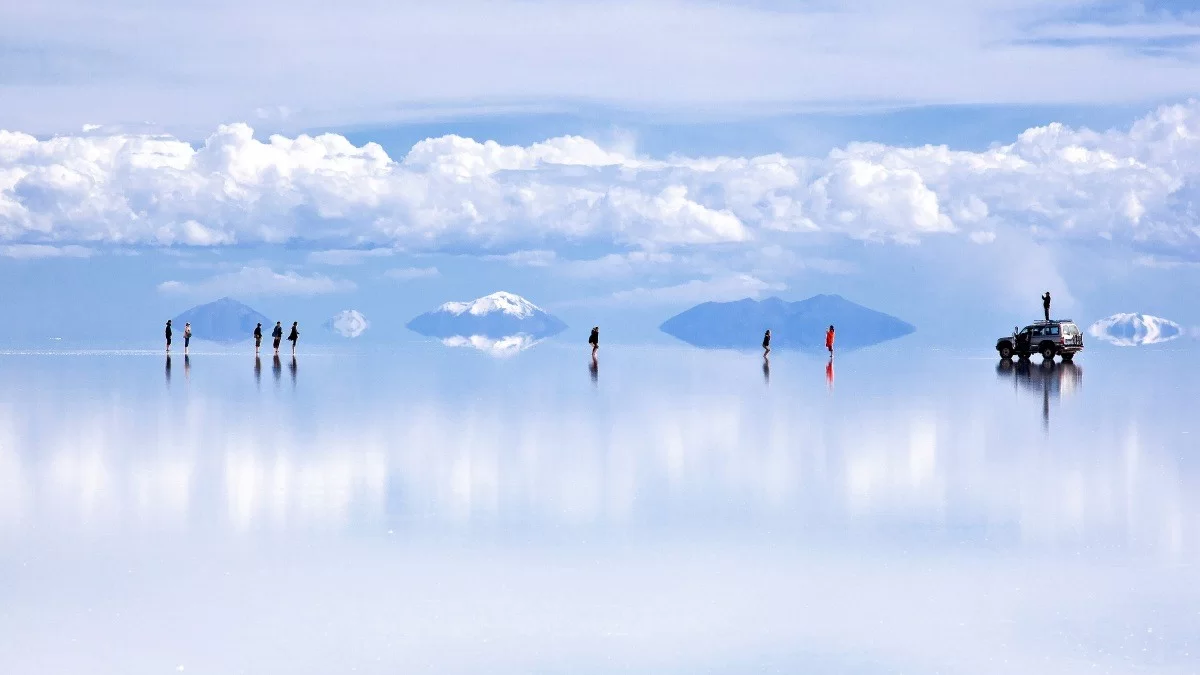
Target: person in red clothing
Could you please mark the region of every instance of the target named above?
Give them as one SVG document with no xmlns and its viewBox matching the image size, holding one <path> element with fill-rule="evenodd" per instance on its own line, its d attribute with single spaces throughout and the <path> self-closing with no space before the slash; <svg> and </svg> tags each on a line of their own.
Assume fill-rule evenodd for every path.
<svg viewBox="0 0 1200 675">
<path fill-rule="evenodd" d="M 825 345 L 831 357 L 833 356 L 833 351 L 835 336 L 835 330 L 833 325 L 830 325 L 826 335 L 825 341 Z"/>
</svg>

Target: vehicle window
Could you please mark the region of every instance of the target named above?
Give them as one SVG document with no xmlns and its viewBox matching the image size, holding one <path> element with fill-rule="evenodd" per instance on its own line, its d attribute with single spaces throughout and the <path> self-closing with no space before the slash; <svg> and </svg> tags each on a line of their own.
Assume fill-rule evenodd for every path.
<svg viewBox="0 0 1200 675">
<path fill-rule="evenodd" d="M 1042 335 L 1042 329 L 1039 327 L 1032 327 L 1028 330 L 1031 337 L 1037 337 Z"/>
<path fill-rule="evenodd" d="M 1060 330 L 1059 326 L 1055 325 L 1056 326 L 1051 326 L 1049 329 L 1049 334 L 1052 335 L 1058 335 L 1060 334 Z"/>
<path fill-rule="evenodd" d="M 1069 336 L 1074 336 L 1079 334 L 1079 328 L 1073 324 L 1063 324 L 1063 333 Z"/>
</svg>

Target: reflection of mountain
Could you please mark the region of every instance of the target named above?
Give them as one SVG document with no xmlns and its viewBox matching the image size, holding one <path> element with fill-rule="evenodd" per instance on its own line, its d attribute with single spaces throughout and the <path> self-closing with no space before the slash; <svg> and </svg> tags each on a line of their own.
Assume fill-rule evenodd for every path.
<svg viewBox="0 0 1200 675">
<path fill-rule="evenodd" d="M 460 338 L 469 342 L 474 337 L 502 340 L 515 336 L 522 335 L 535 339 L 545 338 L 562 332 L 566 327 L 565 323 L 520 296 L 505 292 L 499 292 L 468 302 L 447 302 L 436 310 L 417 316 L 406 325 L 409 329 L 426 336 L 441 338 Z"/>
<path fill-rule="evenodd" d="M 835 295 L 817 295 L 806 300 L 790 303 L 774 297 L 761 301 L 749 299 L 724 303 L 710 302 L 701 304 L 671 318 L 661 325 L 661 330 L 692 345 L 708 348 L 752 348 L 760 344 L 765 330 L 772 330 L 772 347 L 807 349 L 823 349 L 826 330 L 830 324 L 836 327 L 836 346 L 844 350 L 869 346 L 912 333 L 916 328 L 902 320 L 862 306 Z"/>
<path fill-rule="evenodd" d="M 1126 313 L 1119 313 L 1097 321 L 1090 326 L 1088 332 L 1092 336 L 1117 346 L 1134 346 L 1149 345 L 1167 342 L 1178 338 L 1182 333 L 1182 326 L 1170 320 L 1144 314 Z"/>
<path fill-rule="evenodd" d="M 185 323 L 191 323 L 193 338 L 221 342 L 233 342 L 251 339 L 256 323 L 261 323 L 266 327 L 271 325 L 270 319 L 245 304 L 228 297 L 213 302 L 191 308 L 173 319 L 173 323 L 177 338 L 182 336 L 182 330 Z"/>
<path fill-rule="evenodd" d="M 500 357 L 511 356 L 532 347 L 541 341 L 528 334 L 517 334 L 494 339 L 479 335 L 467 336 L 454 336 L 441 339 L 442 344 L 449 347 L 462 347 L 473 348 L 491 355 Z"/>
</svg>

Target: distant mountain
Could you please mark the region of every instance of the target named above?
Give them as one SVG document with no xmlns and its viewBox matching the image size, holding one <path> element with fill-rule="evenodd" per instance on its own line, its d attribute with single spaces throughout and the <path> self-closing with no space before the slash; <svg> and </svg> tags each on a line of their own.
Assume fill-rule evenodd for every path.
<svg viewBox="0 0 1200 675">
<path fill-rule="evenodd" d="M 1170 320 L 1149 315 L 1132 313 L 1119 313 L 1097 321 L 1090 326 L 1088 332 L 1092 336 L 1117 346 L 1137 346 L 1157 344 L 1174 340 L 1182 335 L 1183 330 L 1180 325 Z"/>
<path fill-rule="evenodd" d="M 268 335 L 273 323 L 268 318 L 250 307 L 229 297 L 225 297 L 215 301 L 194 307 L 173 318 L 172 324 L 176 336 L 181 339 L 184 323 L 191 323 L 193 338 L 219 342 L 233 342 L 251 339 L 256 323 L 262 322 L 264 333 Z"/>
<path fill-rule="evenodd" d="M 352 309 L 339 312 L 325 322 L 324 326 L 332 332 L 343 337 L 350 338 L 358 337 L 369 328 L 370 323 L 361 313 Z"/>
<path fill-rule="evenodd" d="M 669 319 L 660 326 L 662 331 L 695 346 L 707 348 L 753 348 L 761 345 L 764 332 L 769 328 L 772 333 L 771 347 L 801 349 L 824 349 L 824 336 L 829 325 L 835 325 L 837 347 L 843 349 L 861 348 L 904 336 L 915 331 L 915 327 L 899 319 L 854 303 L 836 295 L 818 295 L 802 301 L 788 303 L 774 296 L 761 301 L 749 299 L 725 303 L 709 302 L 696 306 Z"/>
<path fill-rule="evenodd" d="M 469 341 L 471 337 L 498 339 L 522 335 L 538 340 L 562 332 L 566 327 L 565 323 L 528 301 L 512 293 L 498 292 L 467 302 L 447 302 L 436 310 L 415 317 L 406 325 L 410 330 L 429 337 L 446 338 L 460 337 Z"/>
</svg>

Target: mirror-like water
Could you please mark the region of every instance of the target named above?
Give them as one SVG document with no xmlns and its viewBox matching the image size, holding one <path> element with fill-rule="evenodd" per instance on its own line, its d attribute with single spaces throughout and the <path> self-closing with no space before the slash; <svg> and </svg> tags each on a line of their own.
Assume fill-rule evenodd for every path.
<svg viewBox="0 0 1200 675">
<path fill-rule="evenodd" d="M 827 359 L 777 351 L 768 366 L 755 354 L 605 346 L 594 370 L 585 351 L 548 343 L 506 359 L 431 344 L 394 352 L 301 354 L 295 362 L 195 350 L 188 359 L 143 353 L 0 354 L 0 664 L 13 673 L 300 673 L 495 672 L 1194 673 L 1200 660 L 1200 461 L 1196 440 L 1194 356 L 1184 351 L 1095 350 L 1071 365 L 999 364 L 990 355 L 874 349 Z"/>
</svg>

